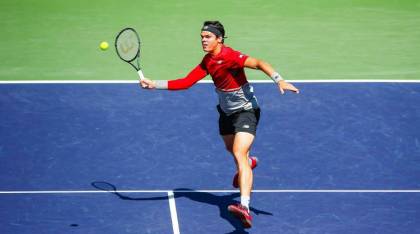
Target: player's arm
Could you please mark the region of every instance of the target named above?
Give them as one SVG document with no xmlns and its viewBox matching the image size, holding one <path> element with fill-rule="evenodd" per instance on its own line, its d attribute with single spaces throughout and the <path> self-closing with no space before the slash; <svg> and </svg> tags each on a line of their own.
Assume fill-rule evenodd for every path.
<svg viewBox="0 0 420 234">
<path fill-rule="evenodd" d="M 163 80 L 153 81 L 147 78 L 140 80 L 140 84 L 142 88 L 149 89 L 157 89 L 178 90 L 187 89 L 192 86 L 197 82 L 202 79 L 207 75 L 207 71 L 206 70 L 202 68 L 201 64 L 200 64 L 194 68 L 186 77 L 174 80 L 168 80 L 170 81 Z"/>
<path fill-rule="evenodd" d="M 273 67 L 269 64 L 262 60 L 257 59 L 252 57 L 248 57 L 244 62 L 244 66 L 248 68 L 257 69 L 262 71 L 271 78 L 274 82 L 278 84 L 279 89 L 282 94 L 284 94 L 285 90 L 289 90 L 295 92 L 295 93 L 299 93 L 299 91 L 296 87 L 291 84 L 287 82 L 281 77 L 279 73 L 275 71 Z"/>
</svg>

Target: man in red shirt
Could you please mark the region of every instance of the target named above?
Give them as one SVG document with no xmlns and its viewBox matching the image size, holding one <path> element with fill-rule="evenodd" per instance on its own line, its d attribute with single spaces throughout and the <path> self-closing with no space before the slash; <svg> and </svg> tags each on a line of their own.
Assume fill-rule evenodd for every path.
<svg viewBox="0 0 420 234">
<path fill-rule="evenodd" d="M 186 77 L 180 79 L 167 81 L 154 81 L 147 79 L 140 80 L 141 87 L 147 89 L 159 89 L 178 90 L 187 89 L 206 76 L 210 75 L 214 83 L 219 99 L 219 104 L 217 108 L 220 115 L 219 122 L 219 131 L 224 141 L 226 148 L 234 157 L 237 168 L 237 172 L 234 177 L 232 186 L 240 188 L 241 200 L 241 204 L 233 204 L 228 207 L 229 211 L 240 219 L 245 228 L 250 228 L 252 225 L 252 218 L 249 211 L 250 196 L 253 182 L 253 176 L 252 169 L 256 167 L 258 161 L 256 157 L 250 157 L 249 153 L 255 137 L 260 115 L 260 109 L 256 98 L 253 92 L 253 88 L 248 82 L 245 74 L 244 67 L 260 70 L 273 79 L 283 95 L 286 89 L 299 94 L 299 90 L 291 84 L 283 80 L 281 76 L 267 63 L 261 60 L 245 55 L 224 45 L 225 31 L 223 25 L 218 21 L 205 21 L 201 33 L 201 41 L 203 50 L 207 53 L 200 64 L 195 67 Z"/>
</svg>

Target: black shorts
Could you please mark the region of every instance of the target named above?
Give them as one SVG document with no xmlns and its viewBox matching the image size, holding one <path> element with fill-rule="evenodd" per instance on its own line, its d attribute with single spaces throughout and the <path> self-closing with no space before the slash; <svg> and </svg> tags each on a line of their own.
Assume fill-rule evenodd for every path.
<svg viewBox="0 0 420 234">
<path fill-rule="evenodd" d="M 256 109 L 244 110 L 234 113 L 228 116 L 223 112 L 218 104 L 217 109 L 220 115 L 219 120 L 219 131 L 220 135 L 227 135 L 234 134 L 238 132 L 246 132 L 251 134 L 255 136 L 256 134 L 257 127 L 260 117 L 260 108 Z"/>
</svg>

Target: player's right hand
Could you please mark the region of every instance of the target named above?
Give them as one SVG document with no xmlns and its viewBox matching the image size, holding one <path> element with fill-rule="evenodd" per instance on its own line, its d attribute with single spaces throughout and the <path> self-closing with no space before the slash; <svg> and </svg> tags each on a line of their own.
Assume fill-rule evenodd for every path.
<svg viewBox="0 0 420 234">
<path fill-rule="evenodd" d="M 147 78 L 143 78 L 145 79 L 141 79 L 140 82 L 140 86 L 144 89 L 154 89 L 156 87 L 155 82 Z"/>
<path fill-rule="evenodd" d="M 298 89 L 293 85 L 283 80 L 281 80 L 278 84 L 279 89 L 282 95 L 283 94 L 284 94 L 286 90 L 288 90 L 298 94 L 299 93 L 299 89 Z"/>
</svg>

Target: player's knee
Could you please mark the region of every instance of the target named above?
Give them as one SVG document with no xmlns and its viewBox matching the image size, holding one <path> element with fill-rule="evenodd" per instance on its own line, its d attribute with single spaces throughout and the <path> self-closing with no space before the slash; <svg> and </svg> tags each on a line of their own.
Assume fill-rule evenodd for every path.
<svg viewBox="0 0 420 234">
<path fill-rule="evenodd" d="M 249 165 L 247 157 L 247 152 L 242 151 L 244 150 L 239 150 L 233 149 L 233 152 L 232 152 L 236 159 L 238 163 L 238 164 L 239 167 L 244 166 L 248 166 L 249 168 Z"/>
<path fill-rule="evenodd" d="M 242 162 L 243 163 L 239 163 L 238 166 L 238 170 L 240 174 L 242 173 L 249 174 L 247 173 L 252 173 L 252 170 L 249 164 L 250 163 L 246 163 Z"/>
<path fill-rule="evenodd" d="M 232 148 L 232 153 L 235 157 L 239 159 L 245 156 L 246 156 L 246 152 L 243 152 L 243 150 L 235 148 Z"/>
</svg>

